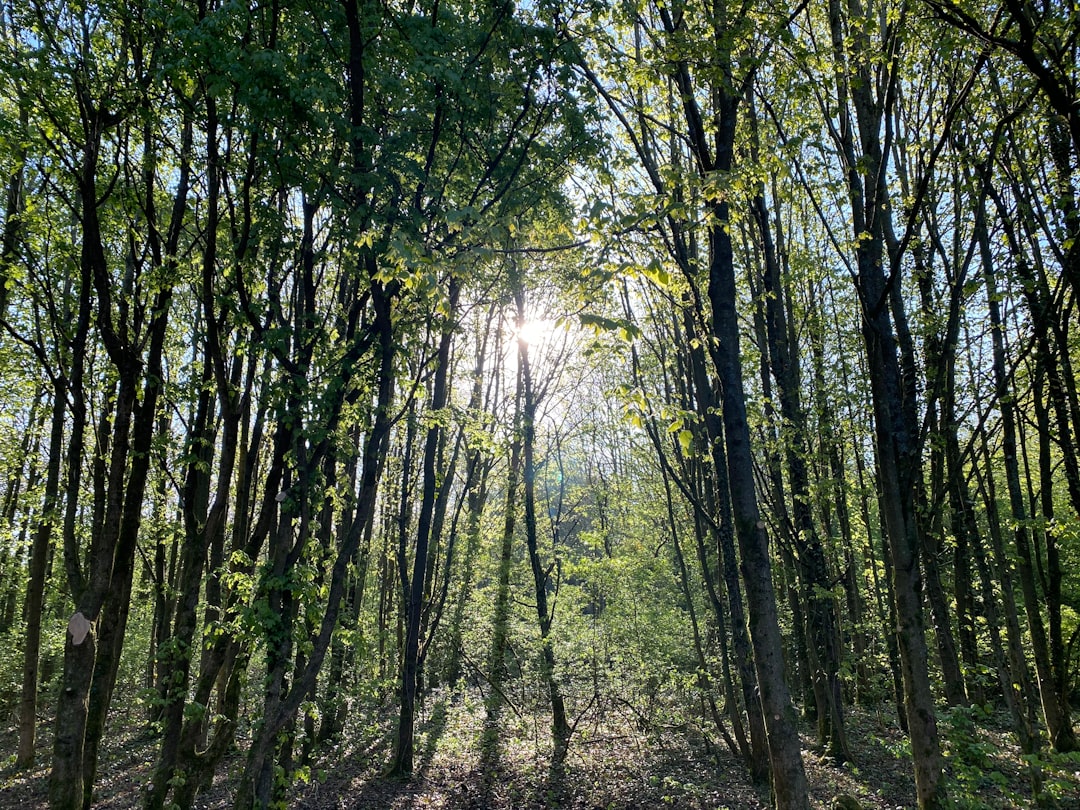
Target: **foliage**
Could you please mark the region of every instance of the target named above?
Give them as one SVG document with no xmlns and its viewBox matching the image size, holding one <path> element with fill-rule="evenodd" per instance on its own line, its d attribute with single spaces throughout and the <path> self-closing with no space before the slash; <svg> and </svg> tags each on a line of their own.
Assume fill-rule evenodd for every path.
<svg viewBox="0 0 1080 810">
<path fill-rule="evenodd" d="M 933 649 L 925 667 L 954 804 L 977 807 L 983 794 L 1063 804 L 1075 782 L 1075 754 L 1039 746 L 1045 725 L 1058 749 L 1070 748 L 1068 702 L 1080 670 L 1080 427 L 1075 310 L 1080 289 L 1075 9 L 1066 4 L 876 3 L 507 3 L 496 0 L 68 3 L 34 0 L 0 8 L 0 705 L 17 713 L 30 624 L 21 609 L 42 583 L 42 642 L 33 718 L 64 716 L 61 678 L 90 677 L 94 664 L 65 666 L 65 621 L 77 607 L 116 623 L 118 658 L 92 677 L 112 714 L 136 690 L 155 736 L 149 806 L 191 805 L 217 774 L 267 803 L 320 783 L 318 757 L 352 734 L 375 752 L 407 683 L 409 629 L 415 625 L 419 743 L 476 753 L 474 720 L 501 688 L 507 707 L 481 733 L 511 749 L 514 735 L 553 757 L 591 757 L 614 717 L 640 745 L 752 763 L 755 708 L 763 694 L 746 635 L 762 618 L 747 608 L 747 560 L 732 539 L 749 528 L 767 535 L 785 679 L 805 717 L 822 721 L 823 678 L 835 677 L 836 706 L 902 711 L 895 531 L 883 487 L 892 470 L 868 323 L 881 315 L 897 358 L 896 393 L 914 430 L 905 463 L 919 563 L 911 566 Z M 733 286 L 729 326 L 738 339 L 749 448 L 740 448 L 715 314 L 721 243 L 729 242 Z M 707 804 L 714 796 L 696 773 L 659 771 L 640 782 L 658 802 Z M 506 681 L 492 658 L 504 538 L 508 543 Z M 1022 789 L 987 733 L 1003 723 L 1016 738 L 1032 781 Z M 558 689 L 567 700 L 569 739 L 549 740 L 540 718 Z M 733 522 L 732 499 L 751 492 L 761 507 L 760 527 Z M 731 487 L 730 450 L 748 449 L 753 482 Z M 889 736 L 892 760 L 918 762 L 921 746 Z M 528 482 L 510 468 L 526 437 L 533 457 Z M 880 300 L 868 301 L 860 281 L 871 268 L 883 275 Z M 224 757 L 237 747 L 252 752 L 247 765 L 229 770 Z M 526 358 L 535 413 L 523 419 Z M 63 406 L 57 437 L 48 430 L 52 398 Z M 535 497 L 535 527 L 525 526 L 525 491 Z M 48 566 L 31 570 L 36 536 Z M 54 461 L 59 492 L 45 488 Z"/>
</svg>

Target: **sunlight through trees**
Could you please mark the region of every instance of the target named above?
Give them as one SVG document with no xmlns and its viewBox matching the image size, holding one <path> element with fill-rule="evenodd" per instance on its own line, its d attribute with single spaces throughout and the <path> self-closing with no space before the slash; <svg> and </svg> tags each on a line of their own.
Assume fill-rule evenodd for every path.
<svg viewBox="0 0 1080 810">
<path fill-rule="evenodd" d="M 920 807 L 1067 807 L 1080 792 L 1074 712 L 1080 663 L 1080 347 L 1076 337 L 1080 266 L 1080 13 L 1075 4 L 917 0 L 510 2 L 319 0 L 231 3 L 219 0 L 24 0 L 0 3 L 0 701 L 5 710 L 0 788 L 30 807 L 300 806 L 338 772 L 342 806 L 382 806 L 385 786 L 425 781 L 437 760 L 468 774 L 448 806 Z M 650 763 L 637 780 L 593 776 L 621 754 Z"/>
</svg>

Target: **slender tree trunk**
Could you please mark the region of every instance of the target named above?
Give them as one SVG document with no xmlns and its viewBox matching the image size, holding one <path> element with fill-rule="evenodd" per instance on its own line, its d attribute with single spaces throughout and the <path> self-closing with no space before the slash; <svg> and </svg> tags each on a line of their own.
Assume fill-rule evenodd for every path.
<svg viewBox="0 0 1080 810">
<path fill-rule="evenodd" d="M 722 198 L 708 202 L 708 300 L 711 306 L 711 348 L 721 391 L 721 404 L 734 529 L 742 556 L 741 567 L 749 614 L 749 627 L 762 710 L 767 731 L 774 802 L 779 810 L 807 808 L 809 801 L 794 710 L 785 677 L 782 647 L 769 554 L 769 539 L 759 513 L 754 478 L 754 465 L 744 394 L 733 252 L 730 233 L 729 203 Z M 694 160 L 701 171 L 725 173 L 732 171 L 739 96 L 732 91 L 735 83 L 730 75 L 717 75 L 711 89 L 715 132 L 707 136 L 689 63 L 681 60 L 672 64 Z M 718 65 L 731 58 L 731 43 L 717 27 L 712 45 Z M 682 19 L 675 20 L 665 7 L 659 11 L 668 38 L 676 38 L 682 34 Z"/>
<path fill-rule="evenodd" d="M 1073 750 L 1075 739 L 1062 696 L 1058 693 L 1051 664 L 1046 630 L 1041 613 L 1041 603 L 1036 584 L 1030 535 L 1027 524 L 1028 513 L 1021 486 L 1017 446 L 1017 430 L 1014 399 L 1009 387 L 1002 333 L 1003 327 L 998 304 L 996 278 L 987 236 L 982 243 L 983 271 L 988 293 L 997 400 L 1002 419 L 1002 450 L 1013 521 L 1018 570 L 1044 718 L 1053 746 L 1063 745 L 1063 750 Z M 1002 207 L 991 184 L 987 168 L 983 172 L 984 190 Z"/>
<path fill-rule="evenodd" d="M 1003 665 L 1003 676 L 999 676 L 1008 688 L 1004 690 L 1014 696 L 1012 708 L 1014 729 L 1024 753 L 1034 753 L 1040 748 L 1040 742 L 1035 719 L 1035 706 L 1037 702 L 1023 645 L 1018 611 L 1015 599 L 1011 563 L 1006 556 L 1000 517 L 998 513 L 996 489 L 992 475 L 993 466 L 987 438 L 983 430 L 979 436 L 986 474 L 979 474 L 979 465 L 975 466 L 985 507 L 993 568 L 987 563 L 984 578 L 990 581 L 990 589 L 997 581 L 1002 595 L 1007 647 L 1007 658 Z"/>
<path fill-rule="evenodd" d="M 480 446 L 468 450 L 466 481 L 465 549 L 462 575 L 454 601 L 447 645 L 446 664 L 443 675 L 448 685 L 455 686 L 461 674 L 462 645 L 462 626 L 473 584 L 475 562 L 479 551 L 481 536 L 481 521 L 488 497 L 488 477 L 492 464 L 492 456 Z M 493 332 L 492 326 L 497 323 L 495 318 L 496 306 L 493 302 L 488 311 L 486 320 L 480 327 L 482 334 L 476 337 L 476 363 L 474 368 L 468 412 L 470 419 L 481 419 L 484 412 L 484 369 L 488 344 Z M 497 361 L 495 373 L 499 374 L 499 365 Z"/>
<path fill-rule="evenodd" d="M 818 703 L 818 737 L 833 758 L 842 763 L 851 757 L 845 730 L 840 678 L 839 626 L 831 592 L 831 584 L 824 549 L 813 518 L 808 465 L 810 449 L 807 434 L 807 416 L 801 404 L 799 349 L 790 342 L 785 293 L 762 182 L 751 201 L 751 211 L 760 236 L 764 262 L 763 286 L 767 347 L 772 372 L 776 379 L 786 440 L 784 454 L 791 489 L 794 541 L 799 552 L 800 574 L 804 581 L 807 615 L 807 639 L 815 664 L 813 675 L 815 696 Z M 749 114 L 755 153 L 757 137 L 756 113 L 751 100 Z"/>
<path fill-rule="evenodd" d="M 68 647 L 72 646 L 71 656 L 77 665 L 88 666 L 87 662 L 93 658 L 93 649 L 83 649 L 83 644 L 93 644 L 92 627 L 85 627 L 89 622 L 81 609 L 75 612 L 81 616 L 75 628 L 81 644 L 71 644 L 76 636 L 68 632 L 65 645 L 65 671 L 61 694 L 57 702 L 56 730 L 54 734 L 53 767 L 50 776 L 50 807 L 74 810 L 81 805 L 74 792 L 81 789 L 82 742 L 85 722 L 85 686 L 74 671 L 69 682 L 67 672 Z M 88 261 L 82 261 L 77 326 L 72 342 L 71 400 L 73 404 L 72 425 L 68 444 L 66 485 L 68 492 L 79 492 L 81 487 L 87 410 L 84 386 L 84 354 L 88 335 L 91 313 L 92 269 Z M 68 586 L 76 599 L 82 599 L 89 586 L 81 560 L 81 551 L 76 530 L 78 498 L 68 498 L 65 505 L 64 524 L 64 562 Z"/>
<path fill-rule="evenodd" d="M 400 711 L 397 741 L 390 773 L 396 775 L 409 775 L 413 770 L 415 709 L 421 624 L 421 614 L 424 608 L 429 547 L 432 538 L 433 518 L 436 504 L 437 480 L 442 471 L 437 469 L 437 453 L 443 430 L 440 420 L 435 420 L 426 433 L 424 450 L 422 491 L 412 575 L 407 587 L 406 614 L 406 632 L 402 675 Z M 447 406 L 450 354 L 457 309 L 459 286 L 455 278 L 450 279 L 448 297 L 448 314 L 443 325 L 437 356 L 430 406 L 433 413 L 438 413 Z"/>
<path fill-rule="evenodd" d="M 717 477 L 710 465 L 714 445 L 722 448 L 722 428 L 718 414 L 712 408 L 712 396 L 691 297 L 687 295 L 671 320 L 680 371 L 677 401 L 672 390 L 665 391 L 666 402 L 678 401 L 681 409 L 696 411 L 701 419 L 695 428 L 694 448 L 710 448 L 704 455 L 694 452 L 677 454 L 683 471 L 684 487 L 691 495 L 695 544 L 701 578 L 714 617 L 727 715 L 733 728 L 730 735 L 716 706 L 703 647 L 698 638 L 696 617 L 691 618 L 704 679 L 698 682 L 716 727 L 732 752 L 746 763 L 755 781 L 764 782 L 768 775 L 768 752 L 760 704 L 751 690 L 748 708 L 756 714 L 755 744 L 749 739 L 737 696 L 730 658 L 728 622 L 723 601 L 720 558 L 711 563 L 708 541 L 718 553 L 720 545 L 718 537 L 726 523 L 729 540 L 731 527 L 730 507 L 725 499 L 726 517 L 719 516 Z M 661 438 L 664 434 L 654 420 L 650 421 L 650 437 L 661 464 L 668 504 L 668 517 L 672 533 L 678 532 L 669 491 L 673 472 Z M 675 549 L 685 596 L 689 600 L 689 577 L 680 547 Z M 633 349 L 634 378 L 640 380 L 640 361 Z M 749 646 L 744 627 L 732 629 L 732 635 L 741 632 L 747 651 Z M 747 676 L 754 685 L 753 661 L 748 661 Z M 628 318 L 632 313 L 624 286 L 624 307 Z M 738 576 L 736 571 L 733 577 L 738 599 Z"/>
<path fill-rule="evenodd" d="M 905 697 L 905 708 L 916 771 L 916 783 L 920 808 L 926 809 L 946 806 L 940 749 L 929 678 L 929 665 L 921 613 L 917 530 L 911 469 L 917 458 L 912 459 L 911 435 L 907 431 L 896 386 L 898 377 L 888 324 L 879 317 L 873 323 L 868 313 L 864 318 L 864 331 L 874 392 L 883 514 L 891 559 Z M 863 293 L 864 301 L 876 301 L 882 285 L 871 283 Z M 873 260 L 864 260 L 866 276 L 880 275 L 880 265 L 875 269 Z M 890 374 L 890 353 L 893 363 Z"/>
<path fill-rule="evenodd" d="M 695 606 L 690 577 L 679 537 L 679 528 L 675 517 L 674 504 L 666 467 L 662 471 L 664 483 L 666 511 L 679 578 L 679 584 L 685 601 L 690 622 L 694 647 L 698 662 L 697 677 L 697 685 L 703 697 L 703 702 L 708 705 L 710 715 L 717 730 L 725 740 L 731 754 L 739 755 L 740 750 L 727 730 L 715 701 L 709 662 L 707 658 Z"/>
<path fill-rule="evenodd" d="M 884 184 L 887 151 L 882 148 L 880 131 L 895 99 L 895 63 L 887 64 L 889 83 L 875 82 L 866 63 L 859 59 L 848 65 L 849 47 L 861 52 L 871 47 L 864 26 L 877 24 L 864 18 L 866 12 L 856 3 L 848 3 L 849 24 L 840 0 L 829 0 L 829 19 L 841 123 L 835 137 L 846 161 L 849 198 L 852 210 L 857 263 L 856 286 L 862 311 L 862 329 L 873 402 L 882 513 L 891 563 L 906 714 L 911 744 L 919 809 L 932 810 L 948 805 L 933 698 L 921 602 L 922 583 L 918 559 L 919 539 L 916 491 L 921 462 L 915 403 L 906 393 L 896 338 L 890 318 L 890 288 L 886 281 L 886 259 L 884 244 L 888 197 Z M 889 49 L 899 49 L 899 40 L 888 39 Z M 875 88 L 880 88 L 881 98 L 875 98 Z"/>
<path fill-rule="evenodd" d="M 898 725 L 904 733 L 908 733 L 908 724 L 904 699 L 904 690 L 901 671 L 895 602 L 892 593 L 891 563 L 881 521 L 882 514 L 880 492 L 874 492 L 877 505 L 877 523 L 872 522 L 870 505 L 872 485 L 867 483 L 865 465 L 862 452 L 855 452 L 855 461 L 860 497 L 860 508 L 863 522 L 867 529 L 865 557 L 871 561 L 871 577 L 878 620 L 883 628 L 889 664 L 889 673 Z M 884 589 L 878 573 L 877 561 L 879 557 L 875 549 L 875 534 L 880 535 L 882 550 L 880 555 L 884 576 Z M 881 476 L 875 476 L 874 481 L 878 482 Z M 872 530 L 877 524 L 879 531 Z"/>
<path fill-rule="evenodd" d="M 766 454 L 765 465 L 773 501 L 769 506 L 773 514 L 773 521 L 781 538 L 779 556 L 782 566 L 780 573 L 780 590 L 786 595 L 792 618 L 792 641 L 788 648 L 787 669 L 790 679 L 797 682 L 802 695 L 803 717 L 817 726 L 820 742 L 826 745 L 829 713 L 827 708 L 820 651 L 811 640 L 814 634 L 808 603 L 812 596 L 804 545 L 791 515 L 784 478 L 785 453 L 780 449 L 790 444 L 781 438 L 776 426 L 781 420 L 774 404 L 779 398 L 773 385 L 771 347 L 764 305 L 765 293 L 751 282 L 750 292 L 757 303 L 754 314 L 754 331 L 760 351 L 759 373 L 761 381 L 764 417 L 764 443 L 771 449 Z"/>
<path fill-rule="evenodd" d="M 839 541 L 844 550 L 845 573 L 842 577 L 848 612 L 855 665 L 855 700 L 862 703 L 869 694 L 870 675 L 867 664 L 868 633 L 864 626 L 865 605 L 860 583 L 865 587 L 865 580 L 859 576 L 860 566 L 851 519 L 845 463 L 842 454 L 842 440 L 834 407 L 830 399 L 825 366 L 824 332 L 818 296 L 814 286 L 809 286 L 809 310 L 807 320 L 809 326 L 815 401 L 821 444 L 821 451 L 828 468 L 820 474 L 825 480 L 818 480 L 820 502 L 826 525 L 830 525 L 833 508 L 839 525 Z M 844 384 L 847 388 L 847 365 L 843 369 Z M 873 570 L 873 559 L 865 560 Z"/>
<path fill-rule="evenodd" d="M 1027 740 L 1034 752 L 1040 745 L 1034 719 L 1036 699 L 1022 639 L 1011 563 L 1006 554 L 989 442 L 985 429 L 980 429 L 979 435 L 984 461 L 985 474 L 980 477 L 992 558 L 1002 596 L 1005 616 L 1008 657 L 1012 684 L 1019 684 L 1023 719 L 1016 724 L 1022 746 Z M 1012 463 L 1016 464 L 1015 447 L 1015 426 L 1011 400 L 1002 397 L 1008 395 L 1000 309 L 990 241 L 986 220 L 986 191 L 980 194 L 975 213 L 975 232 L 987 295 L 992 341 L 997 406 L 1002 418 L 1003 448 L 1007 480 L 1011 475 L 1008 449 L 1012 447 Z M 1007 482 L 1011 506 L 1015 505 L 1012 499 L 1013 485 Z"/>
<path fill-rule="evenodd" d="M 342 680 L 347 668 L 354 665 L 352 651 L 360 644 L 351 644 L 347 646 L 340 633 L 334 633 L 325 690 L 318 700 L 321 717 L 318 735 L 318 743 L 328 742 L 339 737 L 344 727 L 349 703 L 345 698 Z M 359 618 L 363 603 L 370 557 L 373 521 L 369 521 L 364 531 L 363 541 L 352 561 L 351 582 L 344 598 L 342 628 L 360 632 Z M 346 462 L 345 484 L 347 493 L 356 493 L 358 477 L 358 451 L 354 446 L 353 453 Z M 346 502 L 337 520 L 337 533 L 342 536 L 353 522 L 355 505 L 346 495 Z M 352 437 L 353 442 L 359 442 L 358 430 Z"/>
<path fill-rule="evenodd" d="M 557 767 L 566 756 L 571 730 L 566 714 L 565 703 L 555 671 L 556 659 L 551 637 L 554 607 L 549 608 L 548 589 L 551 582 L 551 568 L 545 569 L 539 555 L 536 504 L 536 466 L 535 455 L 536 417 L 540 398 L 533 384 L 527 340 L 518 337 L 518 361 L 521 367 L 523 400 L 522 405 L 522 429 L 524 521 L 526 544 L 533 577 L 541 646 L 542 674 L 548 690 L 551 707 L 554 744 L 553 762 Z M 518 322 L 523 325 L 525 316 L 524 295 L 518 278 L 515 293 Z"/>
<path fill-rule="evenodd" d="M 156 193 L 154 151 L 148 132 L 143 173 L 146 218 L 150 224 L 148 245 L 152 266 L 160 275 L 160 285 L 145 306 L 150 313 L 138 341 L 131 338 L 139 320 L 116 322 L 130 315 L 128 307 L 113 308 L 114 283 L 110 276 L 101 229 L 97 175 L 100 145 L 105 130 L 114 124 L 80 86 L 80 103 L 88 132 L 78 182 L 83 242 L 80 260 L 84 287 L 92 282 L 97 298 L 97 329 L 118 378 L 105 496 L 96 498 L 95 507 L 102 517 L 91 543 L 84 579 L 74 536 L 65 536 L 65 558 L 76 606 L 66 639 L 64 679 L 57 715 L 49 799 L 54 808 L 90 807 L 97 760 L 97 751 L 116 680 L 129 607 L 136 544 L 140 528 L 162 381 L 162 362 L 175 278 L 175 258 L 186 211 L 190 172 L 191 126 L 186 118 L 183 126 L 178 181 L 163 245 L 154 202 Z M 81 396 L 81 380 L 72 382 L 73 393 Z M 71 438 L 82 440 L 74 429 Z"/>
<path fill-rule="evenodd" d="M 211 427 L 212 417 L 208 386 L 200 402 L 193 432 L 196 445 L 193 449 L 194 461 L 188 468 L 185 489 L 184 539 L 174 626 L 170 635 L 169 653 L 160 664 L 166 691 L 161 719 L 163 723 L 162 745 L 151 788 L 146 797 L 146 808 L 161 807 L 179 757 L 190 682 L 199 599 L 209 548 L 224 536 L 226 516 L 231 495 L 239 437 L 240 411 L 234 407 L 225 412 L 214 504 L 208 505 L 212 453 L 215 442 Z M 232 398 L 227 390 L 219 393 L 226 408 Z M 207 378 L 210 374 L 211 359 L 206 357 Z"/>
<path fill-rule="evenodd" d="M 172 591 L 167 562 L 169 557 L 176 557 L 176 539 L 164 517 L 164 513 L 169 507 L 167 503 L 167 478 L 159 475 L 153 495 L 152 513 L 159 519 L 153 537 L 153 561 L 147 562 L 148 576 L 152 583 L 154 604 L 146 664 L 145 687 L 163 696 L 166 690 L 162 677 L 162 669 L 159 664 L 159 656 L 166 638 L 170 632 L 173 600 L 168 597 Z M 149 705 L 147 710 L 148 720 L 155 721 L 160 715 L 160 705 Z M 168 428 L 163 417 L 159 424 L 159 433 L 164 433 Z M 162 469 L 167 465 L 162 461 Z"/>
<path fill-rule="evenodd" d="M 719 224 L 710 230 L 709 298 L 712 305 L 712 331 L 718 342 L 714 352 L 722 393 L 722 409 L 735 531 L 742 557 L 742 572 L 749 610 L 750 637 L 753 645 L 755 666 L 770 750 L 774 802 L 778 808 L 805 808 L 809 806 L 808 795 L 794 710 L 784 675 L 784 665 L 765 526 L 759 515 L 755 490 L 753 459 L 743 391 L 734 272 L 726 204 L 720 202 L 712 213 Z M 730 126 L 734 130 L 734 107 L 732 103 Z"/>
<path fill-rule="evenodd" d="M 769 776 L 769 749 L 766 726 L 758 689 L 751 642 L 747 628 L 746 615 L 739 578 L 733 521 L 727 457 L 724 441 L 722 418 L 708 378 L 703 339 L 698 339 L 698 331 L 688 311 L 686 318 L 686 333 L 690 350 L 695 397 L 698 412 L 705 424 L 711 458 L 713 511 L 716 516 L 714 534 L 718 563 L 724 583 L 732 633 L 732 643 L 750 737 L 750 754 L 747 762 L 752 778 L 759 783 Z"/>
<path fill-rule="evenodd" d="M 59 510 L 59 490 L 63 453 L 64 427 L 67 405 L 67 382 L 59 376 L 54 382 L 48 461 L 42 510 L 31 547 L 25 607 L 26 627 L 22 688 L 19 710 L 19 741 L 15 768 L 22 769 L 29 768 L 34 761 L 37 718 L 37 698 L 41 633 L 41 622 L 44 604 L 46 558 Z"/>
<path fill-rule="evenodd" d="M 67 637 L 63 688 L 57 712 L 57 728 L 50 796 L 54 807 L 88 807 L 96 764 L 96 752 L 114 687 L 126 622 L 135 549 L 150 458 L 149 450 L 156 418 L 157 379 L 150 376 L 134 419 L 135 383 L 132 365 L 127 375 L 122 375 L 114 428 L 113 453 L 110 463 L 109 503 L 100 540 L 92 544 L 87 587 L 78 600 Z M 160 319 L 149 366 L 158 369 L 168 304 L 158 309 Z M 130 451 L 133 460 L 126 470 Z"/>
<path fill-rule="evenodd" d="M 937 502 L 944 492 L 944 458 L 941 441 L 930 445 L 930 486 L 926 485 L 920 450 L 911 460 L 915 503 L 916 531 L 922 568 L 922 585 L 930 610 L 946 699 L 950 706 L 967 705 L 967 699 L 940 567 L 943 528 L 942 511 Z M 918 365 L 902 292 L 902 282 L 898 270 L 890 278 L 886 293 L 891 313 L 900 372 L 900 401 L 910 412 L 907 418 L 914 425 L 918 383 Z M 927 421 L 931 434 L 940 435 L 942 430 L 939 414 L 941 378 L 950 375 L 951 354 L 945 351 L 948 340 L 942 341 L 935 335 L 927 339 Z M 881 222 L 882 234 L 892 268 L 900 266 L 900 250 L 893 231 L 887 190 L 883 185 L 879 191 L 884 202 L 880 216 L 873 217 Z M 912 249 L 917 272 L 925 272 L 920 249 Z"/>
<path fill-rule="evenodd" d="M 308 694 L 320 670 L 339 616 L 343 594 L 348 582 L 348 565 L 360 543 L 376 507 L 376 497 L 386 457 L 392 417 L 390 413 L 395 387 L 395 333 L 392 314 L 397 285 L 386 287 L 376 279 L 374 257 L 366 254 L 364 266 L 370 285 L 371 318 L 370 335 L 378 362 L 373 422 L 364 448 L 361 477 L 354 520 L 335 555 L 326 598 L 326 609 L 315 633 L 310 638 L 310 651 L 303 673 L 291 682 L 287 690 L 280 688 L 280 681 L 272 678 L 266 695 L 267 713 L 252 745 L 234 802 L 235 807 L 245 810 L 254 804 L 260 808 L 267 807 L 271 799 L 273 762 L 271 755 L 275 738 L 291 720 Z M 291 609 L 285 592 L 279 596 L 283 601 L 277 606 L 280 616 L 287 618 Z M 281 670 L 280 658 L 275 658 L 271 672 Z M 365 345 L 358 335 L 351 338 L 359 345 Z"/>
<path fill-rule="evenodd" d="M 498 760 L 498 721 L 506 697 L 503 690 L 507 675 L 506 659 L 509 635 L 510 601 L 510 581 L 513 558 L 513 542 L 517 519 L 517 504 L 522 454 L 522 410 L 524 391 L 523 367 L 519 361 L 515 373 L 514 404 L 509 462 L 507 473 L 502 530 L 499 547 L 494 610 L 493 614 L 491 644 L 487 665 L 487 674 L 490 690 L 486 703 L 481 755 L 487 772 L 492 771 Z"/>
<path fill-rule="evenodd" d="M 1046 572 L 1044 594 L 1046 603 L 1050 646 L 1050 661 L 1055 681 L 1055 690 L 1060 697 L 1063 710 L 1062 725 L 1065 731 L 1052 738 L 1054 746 L 1059 751 L 1074 750 L 1076 744 L 1069 703 L 1069 686 L 1070 676 L 1062 629 L 1062 581 L 1063 577 L 1055 532 L 1054 477 L 1054 454 L 1051 445 L 1055 437 L 1060 439 L 1060 433 L 1051 429 L 1050 407 L 1043 399 L 1044 380 L 1039 368 L 1035 370 L 1034 408 L 1038 430 L 1038 459 L 1042 523 L 1045 546 Z M 1059 431 L 1063 426 L 1058 420 Z"/>
</svg>

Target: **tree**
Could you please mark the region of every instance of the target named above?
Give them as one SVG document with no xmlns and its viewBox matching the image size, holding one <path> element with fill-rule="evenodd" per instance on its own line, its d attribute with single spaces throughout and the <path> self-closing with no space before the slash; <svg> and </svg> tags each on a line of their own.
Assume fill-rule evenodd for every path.
<svg viewBox="0 0 1080 810">
<path fill-rule="evenodd" d="M 637 34 L 636 46 L 642 51 L 642 38 L 649 38 L 671 80 L 690 159 L 686 171 L 701 191 L 701 212 L 706 218 L 707 253 L 703 258 L 689 257 L 686 268 L 692 286 L 704 279 L 703 299 L 707 300 L 710 353 L 720 391 L 727 478 L 747 600 L 757 682 L 768 735 L 774 797 L 777 807 L 804 807 L 808 801 L 792 705 L 785 680 L 767 537 L 759 512 L 754 480 L 754 463 L 746 414 L 737 308 L 737 293 L 729 217 L 732 204 L 725 193 L 735 168 L 735 142 L 739 107 L 756 69 L 754 53 L 739 49 L 738 42 L 754 43 L 756 18 L 720 3 L 699 19 L 691 7 L 681 5 L 657 8 L 652 19 L 633 11 L 629 21 Z M 653 163 L 630 125 L 631 118 L 614 109 L 659 193 L 664 187 Z M 705 69 L 695 76 L 690 55 L 707 42 Z M 670 204 L 691 206 L 691 201 L 674 198 Z M 645 110 L 631 108 L 630 116 L 645 116 Z M 698 95 L 709 100 L 703 111 Z M 671 211 L 678 219 L 681 209 Z"/>
<path fill-rule="evenodd" d="M 135 702 L 158 751 L 142 804 L 188 808 L 219 778 L 243 808 L 292 802 L 328 747 L 356 739 L 400 777 L 424 767 L 444 724 L 486 703 L 476 739 L 486 789 L 504 775 L 511 723 L 550 716 L 553 758 L 542 788 L 561 798 L 598 733 L 621 723 L 628 737 L 679 733 L 704 756 L 735 756 L 784 808 L 808 806 L 795 706 L 836 760 L 860 751 L 847 712 L 896 696 L 896 719 L 909 734 L 919 805 L 937 808 L 970 792 L 966 723 L 988 703 L 1006 710 L 1027 762 L 1033 801 L 1058 783 L 1042 779 L 1041 733 L 1063 752 L 1076 745 L 1068 690 L 1076 671 L 1080 397 L 1075 381 L 1077 276 L 1075 8 L 958 3 L 584 3 L 342 2 L 69 4 L 39 0 L 0 11 L 0 385 L 8 395 L 0 421 L 0 632 L 14 652 L 0 661 L 20 684 L 20 767 L 31 763 L 39 717 L 56 723 L 50 793 L 57 808 L 94 804 L 97 763 L 113 743 L 114 703 Z M 246 754 L 240 775 L 222 767 L 238 745 Z"/>
</svg>

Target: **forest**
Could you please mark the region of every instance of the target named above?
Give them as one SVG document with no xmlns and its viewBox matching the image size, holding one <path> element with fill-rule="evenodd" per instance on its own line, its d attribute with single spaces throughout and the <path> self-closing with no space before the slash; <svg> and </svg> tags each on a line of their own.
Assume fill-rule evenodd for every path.
<svg viewBox="0 0 1080 810">
<path fill-rule="evenodd" d="M 1080 65 L 1080 4 L 1067 0 L 0 0 L 0 806 L 27 808 L 772 808 L 1080 808 L 1080 752 L 1072 704 L 1080 702 L 1080 384 Z"/>
</svg>

